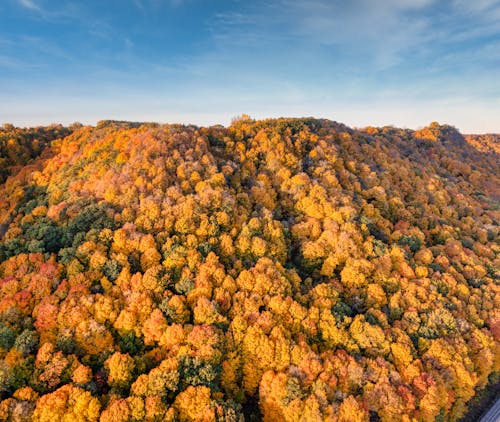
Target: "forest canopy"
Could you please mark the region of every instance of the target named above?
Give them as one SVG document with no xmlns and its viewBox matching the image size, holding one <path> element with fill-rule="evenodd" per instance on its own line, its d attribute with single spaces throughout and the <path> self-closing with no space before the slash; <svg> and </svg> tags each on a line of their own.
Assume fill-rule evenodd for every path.
<svg viewBox="0 0 500 422">
<path fill-rule="evenodd" d="M 244 115 L 226 128 L 100 121 L 99 125 L 21 129 L 5 124 L 0 133 L 0 420 L 69 421 L 322 421 L 432 421 L 459 420 L 476 394 L 498 381 L 500 367 L 499 226 L 500 217 L 499 142 L 498 135 L 463 136 L 453 127 L 436 123 L 417 131 L 392 127 L 356 129 L 331 121 L 310 118 L 255 121 Z"/>
</svg>

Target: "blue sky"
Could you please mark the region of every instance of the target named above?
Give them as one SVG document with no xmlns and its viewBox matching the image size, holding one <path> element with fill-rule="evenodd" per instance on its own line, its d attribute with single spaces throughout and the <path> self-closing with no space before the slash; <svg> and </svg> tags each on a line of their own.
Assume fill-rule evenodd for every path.
<svg viewBox="0 0 500 422">
<path fill-rule="evenodd" d="M 466 133 L 500 132 L 500 0 L 252 0 L 0 0 L 0 121 L 23 125 L 81 122 L 90 123 L 109 118 L 130 120 L 208 124 L 228 124 L 232 117 L 245 113 L 257 118 L 281 116 L 312 116 L 330 118 L 353 126 L 384 125 L 418 128 L 434 120 L 454 125 Z"/>
</svg>

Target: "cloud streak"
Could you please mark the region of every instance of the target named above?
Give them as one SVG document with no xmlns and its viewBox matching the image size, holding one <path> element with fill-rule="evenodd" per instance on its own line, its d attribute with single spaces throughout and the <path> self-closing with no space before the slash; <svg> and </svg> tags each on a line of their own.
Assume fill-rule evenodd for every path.
<svg viewBox="0 0 500 422">
<path fill-rule="evenodd" d="M 156 9 L 162 6 L 167 5 L 171 7 L 178 7 L 186 3 L 186 0 L 132 0 L 132 2 L 136 8 L 140 9 L 143 12 L 145 12 L 152 9 Z"/>
<path fill-rule="evenodd" d="M 41 9 L 39 5 L 33 0 L 18 0 L 18 4 L 24 8 L 34 11 L 40 11 Z"/>
</svg>

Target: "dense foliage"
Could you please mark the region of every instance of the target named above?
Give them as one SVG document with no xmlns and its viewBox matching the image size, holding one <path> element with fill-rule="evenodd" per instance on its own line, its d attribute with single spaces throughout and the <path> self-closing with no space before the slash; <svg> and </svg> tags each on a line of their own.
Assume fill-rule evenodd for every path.
<svg viewBox="0 0 500 422">
<path fill-rule="evenodd" d="M 0 419 L 47 421 L 216 421 L 264 420 L 269 421 L 431 421 L 458 420 L 475 394 L 497 379 L 500 367 L 499 226 L 499 158 L 495 138 L 463 138 L 454 128 L 435 124 L 416 132 L 389 127 L 354 130 L 327 120 L 289 119 L 254 121 L 243 116 L 227 128 L 103 122 L 96 127 L 77 127 L 68 137 L 50 142 L 50 152 L 12 174 L 0 187 Z"/>
<path fill-rule="evenodd" d="M 466 141 L 482 152 L 495 152 L 500 155 L 500 134 L 486 134 L 484 135 L 468 135 L 465 137 Z"/>
<path fill-rule="evenodd" d="M 0 183 L 3 183 L 7 177 L 11 174 L 13 168 L 26 165 L 43 153 L 52 140 L 69 135 L 74 128 L 78 127 L 78 123 L 71 128 L 67 128 L 60 125 L 54 125 L 47 127 L 26 128 L 24 129 L 15 127 L 10 124 L 5 124 L 0 129 Z"/>
</svg>

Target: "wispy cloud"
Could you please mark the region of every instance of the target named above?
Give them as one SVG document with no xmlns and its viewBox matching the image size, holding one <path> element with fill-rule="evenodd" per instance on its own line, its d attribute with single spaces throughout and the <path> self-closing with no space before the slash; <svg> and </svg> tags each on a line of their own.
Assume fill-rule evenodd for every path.
<svg viewBox="0 0 500 422">
<path fill-rule="evenodd" d="M 376 66 L 382 69 L 399 63 L 401 54 L 418 47 L 429 38 L 429 33 L 432 23 L 424 12 L 436 0 L 380 0 L 376 2 L 368 0 L 353 0 L 348 3 L 339 1 L 321 0 L 280 0 L 273 2 L 258 2 L 237 12 L 219 13 L 208 23 L 216 41 L 228 45 L 241 45 L 259 42 L 269 45 L 273 43 L 284 48 L 294 45 L 293 52 L 305 45 L 309 48 L 329 47 L 335 49 L 337 53 L 354 54 L 363 60 L 371 59 L 370 66 Z"/>
<path fill-rule="evenodd" d="M 56 24 L 60 24 L 64 20 L 68 20 L 91 26 L 96 25 L 96 22 L 101 22 L 99 15 L 89 13 L 87 2 L 80 2 L 72 0 L 45 1 L 37 0 L 14 0 L 19 6 L 36 13 L 39 19 Z"/>
<path fill-rule="evenodd" d="M 453 0 L 449 2 L 439 2 L 432 0 L 353 0 L 348 3 L 336 0 L 279 0 L 265 3 L 256 2 L 254 6 L 235 12 L 221 13 L 209 22 L 215 41 L 229 45 L 250 45 L 258 40 L 267 43 L 273 42 L 286 44 L 293 42 L 295 52 L 302 45 L 331 48 L 337 52 L 355 56 L 375 70 L 384 70 L 436 52 L 440 43 L 448 45 L 454 42 L 462 42 L 500 34 L 500 0 Z M 438 60 L 439 54 L 432 58 Z"/>
<path fill-rule="evenodd" d="M 41 9 L 39 5 L 33 0 L 17 0 L 20 5 L 25 8 L 28 9 L 35 11 L 40 11 Z"/>
<path fill-rule="evenodd" d="M 41 37 L 29 36 L 22 36 L 19 42 L 25 46 L 29 47 L 30 51 L 35 52 L 42 55 L 55 58 L 67 60 L 71 60 L 73 56 L 68 50 L 61 47 L 54 42 Z"/>
<path fill-rule="evenodd" d="M 0 69 L 2 68 L 6 68 L 16 70 L 21 70 L 26 68 L 26 67 L 30 65 L 18 59 L 10 56 L 4 55 L 0 55 Z"/>
<path fill-rule="evenodd" d="M 139 9 L 144 12 L 148 11 L 152 8 L 156 8 L 167 5 L 173 7 L 178 7 L 186 3 L 187 0 L 132 0 L 132 3 Z"/>
<path fill-rule="evenodd" d="M 454 0 L 453 3 L 457 10 L 461 10 L 467 13 L 481 13 L 494 11 L 498 12 L 500 8 L 500 1 L 496 0 L 476 0 L 472 1 L 466 0 Z"/>
</svg>

